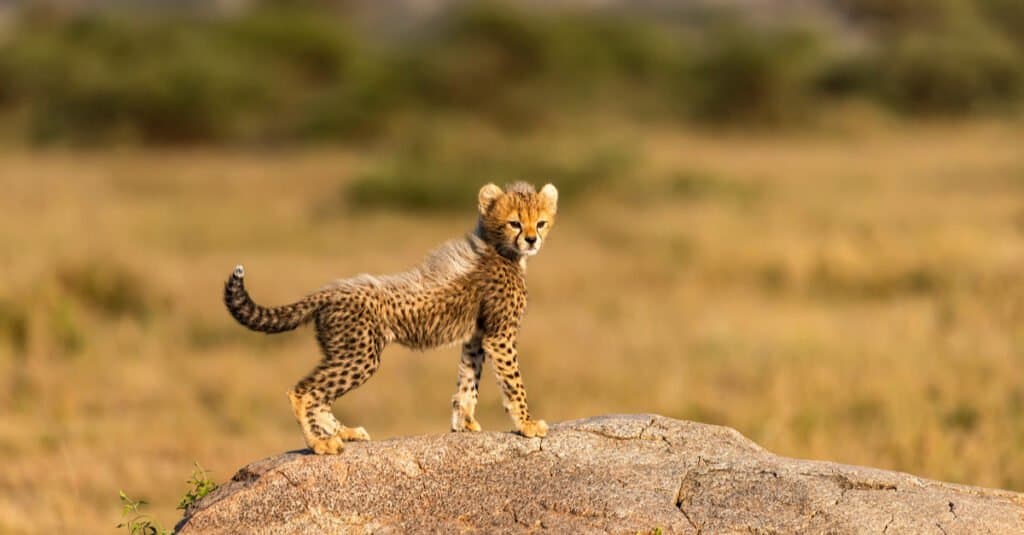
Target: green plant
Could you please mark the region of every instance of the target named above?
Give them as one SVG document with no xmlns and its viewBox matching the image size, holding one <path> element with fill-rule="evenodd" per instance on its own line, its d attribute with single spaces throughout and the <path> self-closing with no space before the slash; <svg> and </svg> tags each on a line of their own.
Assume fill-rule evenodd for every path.
<svg viewBox="0 0 1024 535">
<path fill-rule="evenodd" d="M 846 65 L 844 74 L 859 78 L 861 90 L 874 93 L 898 111 L 915 115 L 962 115 L 1006 107 L 1019 102 L 1024 94 L 1024 34 L 1019 23 L 1024 20 L 1024 4 L 1009 0 L 844 0 L 840 3 L 854 20 L 870 32 L 869 51 Z"/>
<path fill-rule="evenodd" d="M 588 193 L 622 179 L 632 160 L 632 152 L 621 146 L 598 146 L 576 151 L 556 151 L 522 143 L 501 143 L 502 149 L 496 151 L 493 145 L 449 139 L 428 132 L 415 136 L 381 164 L 374 167 L 345 187 L 344 198 L 351 207 L 361 209 L 383 208 L 427 212 L 458 211 L 472 205 L 479 187 L 489 181 L 503 183 L 524 180 L 531 182 L 550 182 L 557 185 L 562 201 L 571 202 Z"/>
<path fill-rule="evenodd" d="M 815 82 L 823 69 L 824 51 L 817 35 L 797 28 L 765 30 L 727 20 L 713 27 L 703 37 L 703 45 L 696 49 L 693 64 L 685 73 L 682 92 L 687 101 L 691 115 L 705 122 L 749 122 L 775 124 L 799 118 L 805 114 L 814 96 Z"/>
<path fill-rule="evenodd" d="M 875 63 L 879 71 L 879 88 L 884 99 L 901 110 L 917 114 L 965 114 L 1016 102 L 1024 92 L 1024 65 L 1020 53 L 1004 38 L 998 34 L 978 27 L 964 27 L 945 30 L 928 30 L 904 34 L 880 51 Z"/>
<path fill-rule="evenodd" d="M 218 488 L 218 485 L 210 479 L 209 474 L 198 462 L 195 461 L 191 477 L 186 481 L 191 487 L 182 498 L 177 507 L 179 509 L 186 509 L 194 503 L 204 497 Z"/>
<path fill-rule="evenodd" d="M 156 305 L 144 279 L 133 271 L 116 264 L 93 261 L 85 263 L 62 266 L 56 275 L 63 291 L 77 302 L 109 317 L 119 317 L 126 316 L 141 320 L 147 319 Z"/>
<path fill-rule="evenodd" d="M 873 96 L 906 114 L 963 113 L 1024 101 L 1024 4 L 1018 0 L 840 0 L 836 6 L 851 23 L 852 32 L 824 27 L 810 33 L 797 23 L 766 24 L 744 14 L 706 13 L 676 20 L 632 17 L 622 11 L 530 10 L 509 2 L 458 2 L 423 27 L 412 28 L 396 40 L 367 35 L 319 2 L 259 2 L 229 15 L 212 17 L 175 13 L 93 9 L 67 14 L 43 9 L 16 11 L 0 42 L 0 121 L 11 134 L 39 143 L 109 144 L 114 143 L 176 144 L 298 142 L 313 140 L 374 140 L 413 120 L 441 115 L 470 116 L 509 130 L 537 129 L 581 113 L 661 115 L 674 111 L 707 123 L 782 123 L 808 118 L 819 100 Z"/>
<path fill-rule="evenodd" d="M 149 504 L 143 500 L 130 499 L 123 490 L 118 493 L 122 506 L 122 516 L 123 522 L 117 524 L 116 528 L 125 528 L 130 535 L 171 535 L 174 530 L 164 529 L 148 514 L 141 512 L 142 508 Z M 209 478 L 209 473 L 198 462 L 194 462 L 193 470 L 191 476 L 187 481 L 190 486 L 176 508 L 185 509 L 217 488 L 217 484 Z"/>
<path fill-rule="evenodd" d="M 169 535 L 174 532 L 171 530 L 162 528 L 150 515 L 141 512 L 141 508 L 148 503 L 142 500 L 134 500 L 128 497 L 123 490 L 119 492 L 119 497 L 122 504 L 122 517 L 124 521 L 116 525 L 116 528 L 125 528 L 130 535 Z"/>
<path fill-rule="evenodd" d="M 25 306 L 12 300 L 0 299 L 0 340 L 6 339 L 14 353 L 21 354 L 27 350 L 29 338 L 30 327 L 29 316 Z"/>
</svg>

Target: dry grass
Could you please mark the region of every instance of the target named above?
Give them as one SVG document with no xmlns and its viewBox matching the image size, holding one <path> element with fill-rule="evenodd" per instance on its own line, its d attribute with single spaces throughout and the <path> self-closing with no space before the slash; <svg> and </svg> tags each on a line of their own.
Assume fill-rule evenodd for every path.
<svg viewBox="0 0 1024 535">
<path fill-rule="evenodd" d="M 810 136 L 717 137 L 672 131 L 638 133 L 641 171 L 566 207 L 547 249 L 530 266 L 531 303 L 521 343 L 522 363 L 534 413 L 553 421 L 617 412 L 651 412 L 729 425 L 780 454 L 880 466 L 953 481 L 1024 490 L 1024 384 L 1024 170 L 1021 126 L 981 124 L 965 126 L 887 127 Z M 245 262 L 250 289 L 261 303 L 285 303 L 339 275 L 398 270 L 416 261 L 429 247 L 472 226 L 473 198 L 460 215 L 427 215 L 323 209 L 365 162 L 360 154 L 322 151 L 266 154 L 129 152 L 121 153 L 6 153 L 0 175 L 0 324 L 0 532 L 106 531 L 118 521 L 117 489 L 151 501 L 155 515 L 169 525 L 194 459 L 224 481 L 243 463 L 303 445 L 284 393 L 318 358 L 309 331 L 269 337 L 245 331 L 230 320 L 220 301 L 222 280 L 236 262 Z M 375 438 L 446 430 L 457 355 L 452 348 L 421 355 L 393 347 L 377 377 L 336 405 L 343 422 L 367 427 Z M 482 386 L 482 424 L 489 429 L 509 429 L 492 380 Z"/>
</svg>

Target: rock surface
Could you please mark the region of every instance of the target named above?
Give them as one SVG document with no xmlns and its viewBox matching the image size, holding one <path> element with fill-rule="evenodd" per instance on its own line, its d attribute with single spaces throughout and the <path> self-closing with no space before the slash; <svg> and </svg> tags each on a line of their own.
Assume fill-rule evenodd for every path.
<svg viewBox="0 0 1024 535">
<path fill-rule="evenodd" d="M 660 529 L 665 533 L 934 533 L 939 534 L 1024 533 L 1024 494 L 950 484 L 884 470 L 780 457 L 764 450 L 732 429 L 648 415 L 623 415 L 578 420 L 553 426 L 546 438 L 527 439 L 510 433 L 447 434 L 348 444 L 341 456 L 317 456 L 304 452 L 290 452 L 243 467 L 231 481 L 190 508 L 178 526 L 179 534 L 214 533 L 391 533 L 456 532 L 502 533 L 540 531 L 560 533 L 638 533 Z"/>
</svg>

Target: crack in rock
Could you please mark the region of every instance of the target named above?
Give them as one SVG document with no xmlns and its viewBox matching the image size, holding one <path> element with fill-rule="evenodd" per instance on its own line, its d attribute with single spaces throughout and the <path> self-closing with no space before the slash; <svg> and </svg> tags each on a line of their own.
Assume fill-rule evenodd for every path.
<svg viewBox="0 0 1024 535">
<path fill-rule="evenodd" d="M 641 440 L 647 440 L 649 439 L 645 436 L 648 432 L 654 425 L 657 421 L 653 419 L 644 428 L 641 432 L 638 438 Z M 675 446 L 663 433 L 656 438 L 661 441 L 666 445 L 669 450 L 673 449 Z"/>
<path fill-rule="evenodd" d="M 292 487 L 297 488 L 301 488 L 301 485 L 292 479 L 287 473 L 282 470 L 284 469 L 279 469 L 269 473 L 268 475 L 279 475 L 289 483 Z"/>
<path fill-rule="evenodd" d="M 689 515 L 684 506 L 685 497 L 684 490 L 687 480 L 689 477 L 689 470 L 682 478 L 676 496 L 676 507 L 682 514 L 686 520 L 695 531 L 697 535 L 701 534 L 702 530 Z"/>
<path fill-rule="evenodd" d="M 885 535 L 895 519 L 895 515 L 894 514 L 890 514 L 890 518 L 889 519 L 886 523 L 883 529 L 882 534 Z"/>
<path fill-rule="evenodd" d="M 642 440 L 646 432 L 656 423 L 657 419 L 655 418 L 651 418 L 644 425 L 636 435 L 617 435 L 609 433 L 601 427 L 594 428 L 590 427 L 577 429 L 576 430 L 617 441 L 623 441 Z"/>
</svg>

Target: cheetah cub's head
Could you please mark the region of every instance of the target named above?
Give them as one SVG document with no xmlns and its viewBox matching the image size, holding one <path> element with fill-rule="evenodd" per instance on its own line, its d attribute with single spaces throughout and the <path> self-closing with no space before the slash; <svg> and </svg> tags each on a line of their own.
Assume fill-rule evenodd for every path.
<svg viewBox="0 0 1024 535">
<path fill-rule="evenodd" d="M 482 237 L 502 254 L 508 257 L 519 258 L 536 254 L 540 249 L 554 223 L 557 207 L 558 191 L 552 184 L 545 184 L 538 193 L 532 185 L 522 182 L 517 182 L 507 186 L 503 189 L 494 184 L 488 184 L 482 187 L 478 196 L 480 219 L 480 228 Z"/>
</svg>

